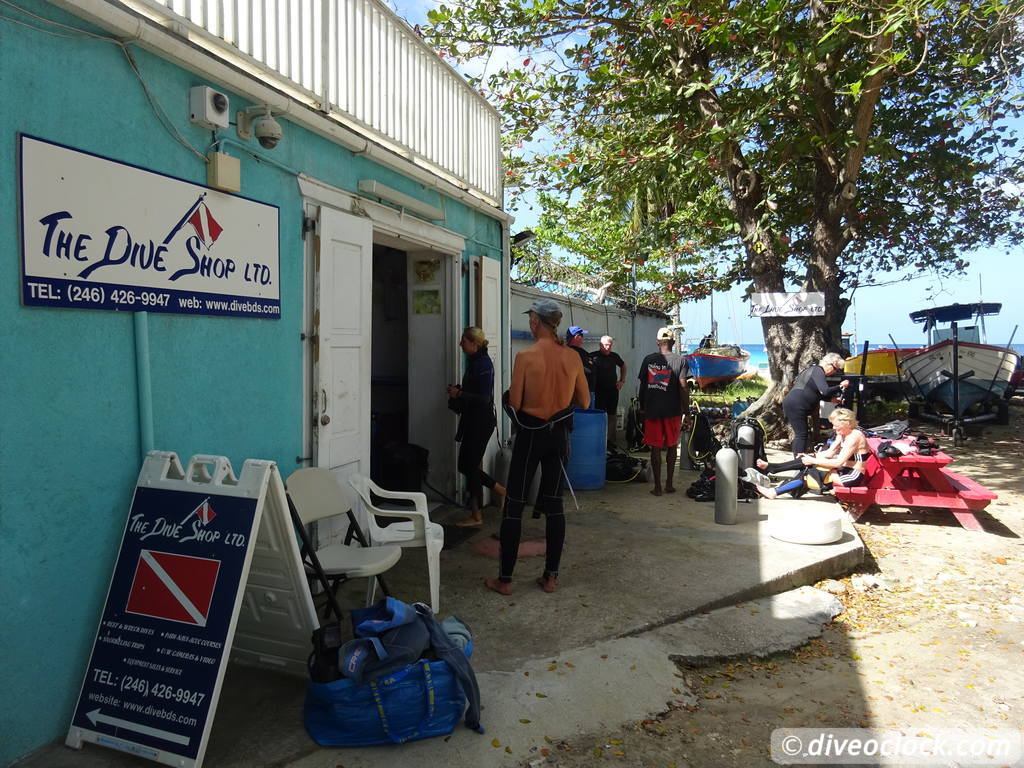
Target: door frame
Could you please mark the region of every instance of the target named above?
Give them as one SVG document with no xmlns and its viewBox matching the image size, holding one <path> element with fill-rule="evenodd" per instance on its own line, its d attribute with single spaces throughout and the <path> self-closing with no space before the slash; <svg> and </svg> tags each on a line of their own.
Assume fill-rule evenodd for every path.
<svg viewBox="0 0 1024 768">
<path fill-rule="evenodd" d="M 410 252 L 434 251 L 449 262 L 460 266 L 465 247 L 465 237 L 450 230 L 410 216 L 398 210 L 337 188 L 302 173 L 298 178 L 305 219 L 311 219 L 315 228 L 311 233 L 305 226 L 303 311 L 302 408 L 302 455 L 295 458 L 312 458 L 297 464 L 296 468 L 315 465 L 315 449 L 312 426 L 313 359 L 312 354 L 316 241 L 319 234 L 319 207 L 324 206 L 371 219 L 373 229 L 373 243 L 382 243 Z M 462 282 L 460 269 L 452 269 L 445 303 L 446 325 L 461 330 L 462 308 Z M 446 362 L 452 376 L 460 376 L 459 356 L 451 354 Z M 366 413 L 368 430 L 370 415 Z"/>
</svg>

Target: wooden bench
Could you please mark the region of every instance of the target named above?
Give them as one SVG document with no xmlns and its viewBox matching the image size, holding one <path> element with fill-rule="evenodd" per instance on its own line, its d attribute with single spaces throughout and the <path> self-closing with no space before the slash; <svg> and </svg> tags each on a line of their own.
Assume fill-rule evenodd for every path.
<svg viewBox="0 0 1024 768">
<path fill-rule="evenodd" d="M 876 452 L 881 440 L 877 438 L 868 438 L 873 454 L 865 463 L 866 484 L 850 488 L 835 485 L 833 492 L 855 521 L 874 505 L 948 509 L 965 529 L 980 531 L 984 529 L 973 513 L 985 508 L 997 495 L 971 479 L 953 472 L 945 467 L 952 462 L 952 457 L 942 452 L 929 456 L 912 454 L 891 458 L 878 457 Z"/>
</svg>

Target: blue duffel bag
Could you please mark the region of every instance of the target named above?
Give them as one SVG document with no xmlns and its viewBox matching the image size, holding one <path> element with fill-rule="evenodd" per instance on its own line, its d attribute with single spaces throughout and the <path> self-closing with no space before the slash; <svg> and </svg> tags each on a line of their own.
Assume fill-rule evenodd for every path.
<svg viewBox="0 0 1024 768">
<path fill-rule="evenodd" d="M 336 670 L 349 670 L 350 676 L 318 681 L 316 673 L 308 686 L 304 710 L 305 727 L 312 739 L 322 746 L 365 746 L 397 743 L 450 734 L 465 712 L 467 725 L 482 733 L 479 723 L 479 691 L 468 660 L 472 653 L 473 643 L 470 637 L 464 649 L 458 650 L 437 623 L 427 606 L 408 606 L 390 597 L 372 607 L 351 612 L 356 636 L 375 638 L 374 646 L 382 652 L 380 660 L 367 655 L 368 641 L 355 640 L 343 646 Z M 423 658 L 389 670 L 389 660 L 412 653 L 410 639 L 420 634 L 408 631 L 415 623 L 425 623 L 433 640 L 422 649 L 436 651 L 433 662 Z M 456 666 L 471 689 L 470 706 L 467 710 L 467 694 L 451 666 Z M 448 655 L 453 664 L 437 658 Z M 376 666 L 376 673 L 370 673 L 368 666 Z M 370 680 L 361 685 L 354 678 Z M 360 660 L 364 666 L 353 669 Z"/>
<path fill-rule="evenodd" d="M 466 697 L 446 661 L 421 661 L 407 665 L 393 674 L 361 686 L 346 677 L 327 683 L 310 682 L 305 701 L 305 726 L 312 739 L 322 746 L 364 746 L 406 742 L 451 733 L 462 717 L 466 707 Z M 466 655 L 471 655 L 471 646 L 467 646 Z"/>
</svg>

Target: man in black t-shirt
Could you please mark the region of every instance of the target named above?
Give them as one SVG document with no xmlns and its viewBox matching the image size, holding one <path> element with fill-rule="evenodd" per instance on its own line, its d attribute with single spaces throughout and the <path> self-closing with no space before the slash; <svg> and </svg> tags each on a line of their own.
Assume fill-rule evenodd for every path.
<svg viewBox="0 0 1024 768">
<path fill-rule="evenodd" d="M 593 398 L 594 388 L 595 384 L 594 379 L 594 372 L 591 361 L 591 353 L 587 352 L 583 347 L 585 334 L 590 331 L 574 325 L 569 327 L 566 333 L 566 345 L 580 356 L 589 390 Z"/>
<path fill-rule="evenodd" d="M 619 394 L 626 378 L 626 366 L 621 356 L 611 350 L 615 339 L 606 334 L 601 338 L 599 350 L 591 354 L 590 359 L 594 374 L 595 409 L 606 411 L 608 418 L 608 442 L 613 445 L 617 440 L 616 424 L 616 416 Z"/>
<path fill-rule="evenodd" d="M 685 358 L 672 352 L 676 335 L 669 327 L 662 327 L 657 334 L 658 352 L 646 356 L 641 364 L 639 372 L 639 404 L 644 420 L 644 441 L 651 449 L 651 462 L 654 486 L 651 493 L 656 496 L 662 495 L 661 472 L 661 450 L 667 448 L 665 493 L 674 493 L 673 478 L 677 460 L 677 451 L 682 423 L 689 420 L 689 395 L 686 383 L 688 368 Z"/>
</svg>

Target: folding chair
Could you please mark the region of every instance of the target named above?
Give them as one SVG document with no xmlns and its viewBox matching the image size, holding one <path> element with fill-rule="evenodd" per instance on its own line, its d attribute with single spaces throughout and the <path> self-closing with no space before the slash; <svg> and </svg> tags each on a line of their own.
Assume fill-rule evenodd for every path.
<svg viewBox="0 0 1024 768">
<path fill-rule="evenodd" d="M 359 503 L 364 510 L 370 540 L 375 546 L 379 544 L 392 544 L 401 547 L 424 547 L 426 552 L 432 612 L 437 613 L 439 609 L 439 557 L 444 541 L 444 530 L 441 525 L 430 521 L 426 497 L 422 492 L 391 491 L 381 488 L 370 479 L 353 473 L 347 478 L 350 485 L 357 493 Z M 404 518 L 405 522 L 395 522 L 385 527 L 378 525 L 376 517 Z M 387 501 L 400 501 L 405 505 L 386 505 Z M 374 501 L 374 496 L 384 500 L 384 504 Z"/>
<path fill-rule="evenodd" d="M 320 468 L 299 469 L 289 477 L 286 483 L 290 512 L 302 545 L 301 552 L 310 582 L 318 582 L 323 586 L 327 596 L 324 618 L 328 618 L 333 611 L 340 619 L 341 613 L 337 602 L 336 591 L 341 583 L 353 578 L 368 578 L 366 605 L 370 605 L 374 599 L 378 581 L 385 594 L 389 593 L 380 575 L 399 561 L 402 552 L 399 546 L 369 546 L 353 514 L 351 503 L 331 471 Z M 340 515 L 347 515 L 349 527 L 345 543 L 335 543 L 314 549 L 306 530 L 306 525 Z M 362 546 L 353 546 L 348 543 L 354 537 Z"/>
</svg>

